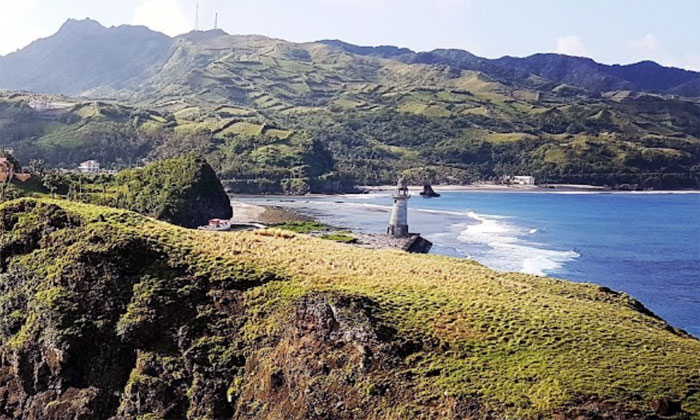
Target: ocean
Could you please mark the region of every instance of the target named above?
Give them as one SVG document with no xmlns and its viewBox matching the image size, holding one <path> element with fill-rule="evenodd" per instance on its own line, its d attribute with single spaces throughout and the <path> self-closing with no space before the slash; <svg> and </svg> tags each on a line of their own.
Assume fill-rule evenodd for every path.
<svg viewBox="0 0 700 420">
<path fill-rule="evenodd" d="M 494 269 L 557 277 L 579 282 L 590 282 L 628 293 L 671 324 L 700 338 L 700 194 L 692 193 L 481 192 L 443 192 L 441 198 L 425 199 L 415 195 L 409 202 L 409 225 L 412 232 L 418 232 L 434 243 L 432 253 L 473 259 Z M 381 233 L 385 231 L 392 203 L 390 192 L 368 194 L 322 197 L 282 198 L 246 197 L 243 201 L 260 204 L 282 205 L 295 208 L 328 224 L 368 233 Z"/>
</svg>

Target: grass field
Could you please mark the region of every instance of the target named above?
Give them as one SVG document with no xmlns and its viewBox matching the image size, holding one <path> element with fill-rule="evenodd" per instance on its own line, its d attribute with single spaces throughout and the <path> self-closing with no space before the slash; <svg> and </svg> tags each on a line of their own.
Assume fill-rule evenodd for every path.
<svg viewBox="0 0 700 420">
<path fill-rule="evenodd" d="M 700 341 L 674 329 L 661 320 L 644 313 L 639 303 L 625 295 L 589 284 L 580 284 L 522 274 L 496 272 L 471 261 L 435 256 L 410 255 L 399 251 L 367 250 L 278 229 L 240 233 L 218 233 L 189 231 L 123 211 L 48 199 L 88 223 L 104 220 L 123 237 L 141 237 L 169 251 L 171 258 L 189 262 L 195 271 L 212 273 L 215 279 L 224 279 L 242 265 L 286 279 L 253 288 L 245 293 L 249 314 L 244 329 L 249 343 L 268 342 L 281 333 L 291 309 L 303 297 L 318 294 L 367 299 L 375 303 L 374 320 L 395 329 L 395 340 L 417 343 L 417 349 L 391 370 L 391 375 L 412 378 L 416 399 L 477 396 L 488 407 L 508 416 L 538 418 L 587 400 L 613 401 L 644 411 L 649 400 L 662 397 L 677 399 L 692 418 L 700 418 Z M 307 223 L 290 228 L 307 231 Z M 107 225 L 101 223 L 90 229 L 104 229 Z M 372 385 L 359 381 L 357 387 Z"/>
</svg>

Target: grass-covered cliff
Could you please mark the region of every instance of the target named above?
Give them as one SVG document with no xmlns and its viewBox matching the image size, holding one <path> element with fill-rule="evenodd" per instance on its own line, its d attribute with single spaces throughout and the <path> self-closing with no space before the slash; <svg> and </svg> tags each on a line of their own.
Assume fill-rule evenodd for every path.
<svg viewBox="0 0 700 420">
<path fill-rule="evenodd" d="M 233 216 L 230 200 L 215 172 L 206 160 L 193 154 L 185 154 L 177 157 L 153 162 L 139 168 L 121 171 L 115 176 L 101 173 L 95 174 L 84 174 L 67 172 L 47 171 L 42 168 L 32 171 L 32 178 L 26 182 L 15 181 L 0 185 L 0 202 L 22 197 L 56 197 L 94 204 L 126 209 L 183 227 L 194 228 L 206 225 L 210 219 L 216 218 L 229 219 Z"/>
<path fill-rule="evenodd" d="M 0 418 L 63 419 L 143 418 L 332 419 L 476 418 L 643 419 L 653 414 L 649 403 L 679 403 L 684 413 L 677 418 L 700 418 L 700 342 L 651 315 L 637 301 L 604 288 L 518 274 L 496 272 L 469 261 L 433 256 L 415 256 L 396 251 L 370 251 L 279 230 L 238 233 L 215 233 L 186 230 L 127 211 L 63 201 L 27 199 L 0 204 Z"/>
</svg>

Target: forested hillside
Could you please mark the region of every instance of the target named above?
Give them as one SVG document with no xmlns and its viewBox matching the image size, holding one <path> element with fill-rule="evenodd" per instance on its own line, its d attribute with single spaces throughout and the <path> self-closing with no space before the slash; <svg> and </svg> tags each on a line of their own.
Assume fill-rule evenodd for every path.
<svg viewBox="0 0 700 420">
<path fill-rule="evenodd" d="M 0 100 L 0 145 L 13 148 L 22 159 L 43 158 L 51 165 L 70 166 L 87 159 L 98 159 L 109 166 L 126 167 L 146 160 L 195 151 L 211 162 L 233 192 L 293 192 L 346 190 L 353 184 L 391 183 L 402 173 L 417 181 L 456 183 L 494 179 L 513 174 L 535 175 L 541 182 L 587 183 L 638 188 L 697 188 L 700 184 L 700 105 L 696 90 L 700 74 L 647 63 L 625 66 L 606 66 L 587 59 L 555 55 L 486 60 L 458 50 L 438 50 L 425 54 L 394 47 L 359 47 L 333 40 L 300 44 L 258 36 L 231 36 L 222 31 L 195 32 L 171 39 L 143 28 L 124 27 L 105 29 L 95 22 L 71 22 L 52 38 L 38 41 L 26 49 L 0 59 L 0 87 L 79 95 L 77 99 L 62 98 L 71 105 L 51 110 L 31 105 L 31 94 L 5 94 Z M 44 48 L 61 51 L 62 57 L 95 71 L 88 84 L 76 85 L 70 69 L 59 68 L 62 79 L 42 88 L 6 75 L 22 63 L 40 64 L 34 58 Z M 128 74 L 110 75 L 93 66 L 85 44 L 74 40 L 89 32 L 95 48 L 115 48 L 115 39 L 130 46 L 128 32 L 136 40 L 156 49 L 149 60 L 127 48 L 121 56 L 130 69 Z"/>
</svg>

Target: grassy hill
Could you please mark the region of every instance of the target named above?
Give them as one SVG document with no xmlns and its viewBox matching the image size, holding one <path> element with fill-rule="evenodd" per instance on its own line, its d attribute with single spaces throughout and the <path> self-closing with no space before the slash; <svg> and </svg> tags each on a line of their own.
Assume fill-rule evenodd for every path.
<svg viewBox="0 0 700 420">
<path fill-rule="evenodd" d="M 516 174 L 530 174 L 545 182 L 570 182 L 646 188 L 698 188 L 700 184 L 700 101 L 690 89 L 682 97 L 671 95 L 681 86 L 693 86 L 699 74 L 647 63 L 631 66 L 604 66 L 585 59 L 553 55 L 536 56 L 520 59 L 485 60 L 457 50 L 440 50 L 425 54 L 389 47 L 359 47 L 335 41 L 295 43 L 259 36 L 231 36 L 220 30 L 186 34 L 171 40 L 171 48 L 156 62 L 125 82 L 97 84 L 80 92 L 83 97 L 111 99 L 105 102 L 75 102 L 75 108 L 61 114 L 15 110 L 28 98 L 12 94 L 0 100 L 0 145 L 16 148 L 22 159 L 42 157 L 53 164 L 72 164 L 92 157 L 113 165 L 129 165 L 144 159 L 167 157 L 190 151 L 205 155 L 235 192 L 289 192 L 342 190 L 354 181 L 361 184 L 391 183 L 404 171 L 420 181 L 457 183 Z M 60 44 L 71 57 L 73 42 Z"/>
<path fill-rule="evenodd" d="M 215 233 L 186 230 L 125 211 L 63 201 L 26 199 L 0 204 L 0 349 L 0 410 L 15 417 L 52 418 L 168 418 L 295 418 L 364 418 L 368 419 L 433 418 L 586 418 L 644 419 L 653 414 L 650 406 L 679 404 L 684 413 L 675 418 L 700 418 L 700 342 L 660 320 L 630 297 L 596 286 L 512 273 L 499 273 L 469 261 L 436 256 L 418 256 L 395 251 L 371 251 L 279 230 L 240 233 Z"/>
<path fill-rule="evenodd" d="M 37 198 L 59 198 L 88 203 L 126 209 L 173 224 L 189 228 L 195 228 L 207 225 L 210 219 L 229 219 L 233 216 L 230 199 L 213 169 L 204 159 L 190 154 L 186 154 L 179 157 L 157 161 L 140 168 L 125 170 L 114 175 L 100 173 L 86 174 L 48 170 L 36 164 L 29 180 L 25 182 L 14 180 L 8 183 L 3 183 L 0 189 L 0 202 L 26 197 Z"/>
<path fill-rule="evenodd" d="M 151 134 L 155 128 L 167 126 L 169 122 L 162 113 L 98 101 L 86 102 L 66 97 L 50 95 L 34 95 L 23 93 L 0 93 L 0 142 L 4 147 L 14 149 L 15 154 L 24 162 L 34 159 L 43 159 L 49 165 L 55 167 L 72 168 L 82 161 L 94 159 L 104 162 L 107 167 L 116 167 L 137 164 L 159 143 L 158 137 Z"/>
</svg>

